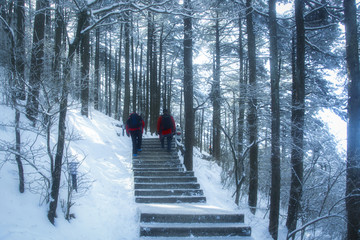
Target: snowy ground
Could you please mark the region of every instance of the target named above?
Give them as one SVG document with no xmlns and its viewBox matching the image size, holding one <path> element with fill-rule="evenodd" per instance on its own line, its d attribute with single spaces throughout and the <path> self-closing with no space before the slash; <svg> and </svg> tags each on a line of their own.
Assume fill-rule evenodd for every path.
<svg viewBox="0 0 360 240">
<path fill-rule="evenodd" d="M 7 161 L 4 165 L 5 154 L 0 147 L 0 240 L 61 240 L 65 239 L 74 240 L 84 239 L 91 240 L 131 240 L 138 239 L 139 223 L 138 224 L 139 205 L 134 202 L 133 187 L 133 180 L 131 160 L 131 143 L 130 138 L 121 136 L 121 129 L 115 125 L 119 122 L 96 111 L 92 111 L 89 118 L 82 117 L 77 109 L 68 112 L 68 123 L 67 130 L 72 132 L 80 138 L 70 144 L 69 151 L 80 160 L 84 159 L 78 169 L 81 174 L 86 173 L 86 179 L 92 184 L 89 190 L 76 200 L 72 210 L 76 217 L 69 222 L 64 219 L 64 215 L 59 205 L 57 213 L 56 226 L 51 225 L 47 218 L 47 205 L 41 203 L 39 194 L 33 193 L 27 189 L 23 195 L 18 192 L 17 167 L 13 162 Z M 259 210 L 255 216 L 250 213 L 245 204 L 239 207 L 234 204 L 231 195 L 231 191 L 223 189 L 220 179 L 220 169 L 217 164 L 194 157 L 194 164 L 195 173 L 207 199 L 207 204 L 199 207 L 220 209 L 229 211 L 245 213 L 245 222 L 252 227 L 252 235 L 254 240 L 262 240 L 271 239 L 267 231 L 268 221 L 268 215 L 264 216 L 266 211 Z M 14 114 L 12 110 L 0 104 L 0 143 L 13 141 L 14 129 L 4 124 L 13 124 Z M 30 139 L 34 136 L 27 132 L 22 132 L 22 139 Z M 27 183 L 35 176 L 26 174 L 25 178 Z M 280 239 L 285 239 L 285 231 L 280 231 Z M 46 144 L 40 136 L 37 145 Z M 59 198 L 66 198 L 64 190 Z M 26 166 L 25 171 L 30 172 L 31 168 Z M 21 116 L 22 121 L 26 122 L 25 117 Z M 57 140 L 55 133 L 53 141 Z"/>
</svg>

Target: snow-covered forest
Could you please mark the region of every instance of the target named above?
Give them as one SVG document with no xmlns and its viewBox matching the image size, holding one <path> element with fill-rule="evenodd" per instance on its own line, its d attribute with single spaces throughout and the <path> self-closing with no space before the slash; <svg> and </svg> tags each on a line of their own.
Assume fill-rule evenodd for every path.
<svg viewBox="0 0 360 240">
<path fill-rule="evenodd" d="M 336 1 L 332 0 L 257 0 L 183 0 L 179 1 L 167 0 L 122 1 L 104 0 L 5 0 L 0 2 L 0 101 L 3 111 L 0 120 L 0 186 L 16 177 L 18 198 L 30 192 L 37 196 L 39 205 L 47 207 L 43 217 L 57 228 L 61 218 L 79 226 L 79 213 L 73 213 L 74 199 L 88 196 L 97 179 L 88 176 L 85 171 L 87 157 L 94 150 L 88 146 L 75 151 L 73 147 L 81 138 L 74 129 L 81 129 L 95 140 L 97 132 L 106 131 L 110 120 L 104 120 L 104 126 L 93 125 L 96 129 L 80 128 L 71 116 L 78 112 L 84 121 L 101 112 L 113 120 L 119 138 L 123 137 L 122 126 L 131 112 L 140 112 L 146 124 L 146 136 L 155 135 L 157 119 L 163 108 L 169 109 L 183 133 L 183 159 L 186 169 L 200 172 L 198 161 L 208 161 L 221 169 L 218 173 L 223 188 L 232 193 L 230 197 L 233 203 L 248 210 L 248 214 L 266 219 L 261 223 L 273 239 L 360 239 L 360 72 L 358 46 L 358 6 L 355 0 Z M 69 172 L 72 162 L 77 162 L 82 193 L 74 192 Z M 7 237 L 5 219 L 0 220 L 0 239 Z M 128 173 L 122 173 L 124 187 L 129 188 Z M 122 138 L 119 147 L 129 147 Z M 114 138 L 109 138 L 104 144 L 113 144 Z M 7 174 L 11 165 L 16 174 Z M 115 148 L 103 148 L 104 151 L 115 152 Z M 127 239 L 131 239 L 134 233 L 125 233 Z M 121 157 L 126 157 L 126 150 L 121 149 Z M 130 219 L 133 212 L 126 211 Z M 109 163 L 109 173 L 114 162 Z M 123 162 L 125 169 L 132 169 Z M 96 150 L 100 156 L 102 148 Z"/>
</svg>

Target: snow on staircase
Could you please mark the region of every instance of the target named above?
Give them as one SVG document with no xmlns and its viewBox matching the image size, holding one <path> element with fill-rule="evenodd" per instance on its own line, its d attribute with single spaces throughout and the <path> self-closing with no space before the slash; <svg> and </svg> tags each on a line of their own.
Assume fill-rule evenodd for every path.
<svg viewBox="0 0 360 240">
<path fill-rule="evenodd" d="M 142 152 L 137 157 L 133 157 L 133 165 L 135 188 L 135 201 L 140 204 L 144 204 L 139 207 L 140 211 L 140 236 L 143 239 L 185 239 L 189 238 L 202 239 L 249 239 L 251 234 L 251 227 L 244 225 L 244 215 L 240 214 L 235 214 L 223 211 L 218 211 L 206 206 L 206 198 L 192 170 L 186 172 L 175 150 L 169 152 L 161 148 L 159 140 L 154 138 L 143 138 Z"/>
</svg>

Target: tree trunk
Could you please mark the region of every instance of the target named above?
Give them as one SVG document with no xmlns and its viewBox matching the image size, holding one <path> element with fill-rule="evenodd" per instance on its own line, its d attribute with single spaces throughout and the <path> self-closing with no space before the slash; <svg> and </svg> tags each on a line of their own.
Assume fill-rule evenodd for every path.
<svg viewBox="0 0 360 240">
<path fill-rule="evenodd" d="M 95 42 L 96 40 L 95 47 L 95 63 L 94 70 L 95 74 L 94 78 L 94 87 L 93 91 L 94 96 L 93 98 L 94 104 L 94 108 L 95 110 L 99 110 L 99 99 L 100 81 L 100 29 L 98 28 L 96 29 L 95 38 Z"/>
<path fill-rule="evenodd" d="M 131 111 L 136 112 L 137 110 L 137 89 L 138 85 L 135 68 L 135 56 L 137 53 L 134 47 L 134 39 L 133 32 L 132 30 L 131 32 L 131 50 L 132 52 L 131 57 L 132 75 L 132 91 L 133 89 L 132 96 L 132 104 L 133 110 Z M 131 29 L 133 30 L 133 19 L 131 19 Z"/>
<path fill-rule="evenodd" d="M 185 115 L 185 145 L 184 164 L 188 172 L 193 170 L 193 152 L 194 130 L 194 120 L 193 97 L 193 74 L 192 51 L 193 46 L 192 37 L 192 18 L 190 17 L 192 11 L 191 8 L 191 0 L 184 0 L 184 7 L 186 12 L 190 16 L 184 17 L 184 80 L 184 93 Z"/>
<path fill-rule="evenodd" d="M 104 102 L 105 110 L 105 114 L 108 115 L 109 115 L 109 105 L 108 107 L 109 100 L 108 102 L 109 94 L 108 89 L 109 89 L 108 85 L 109 81 L 108 82 L 109 74 L 108 68 L 109 64 L 108 47 L 108 40 L 107 33 L 105 33 L 105 38 L 104 61 L 104 72 L 105 78 L 104 80 L 105 84 L 104 85 L 105 91 L 104 95 L 105 94 L 104 98 L 105 104 Z"/>
<path fill-rule="evenodd" d="M 112 79 L 112 35 L 110 31 L 109 44 L 109 54 L 107 59 L 108 63 L 108 69 L 107 67 L 108 77 L 107 79 L 108 83 L 108 103 L 107 101 L 108 109 L 108 116 L 112 116 Z"/>
<path fill-rule="evenodd" d="M 291 132 L 292 140 L 291 165 L 291 184 L 289 200 L 287 221 L 286 225 L 290 233 L 296 229 L 298 214 L 301 202 L 303 178 L 303 144 L 304 126 L 305 104 L 305 37 L 304 18 L 303 14 L 304 8 L 304 1 L 300 0 L 295 0 L 296 39 L 296 60 L 295 77 L 293 80 L 292 105 L 292 127 Z"/>
<path fill-rule="evenodd" d="M 168 103 L 167 99 L 168 91 L 168 83 L 167 66 L 167 55 L 165 52 L 164 57 L 164 78 L 162 86 L 163 92 L 162 91 L 163 104 L 164 108 L 170 109 L 171 112 L 170 106 L 166 103 Z"/>
<path fill-rule="evenodd" d="M 123 122 L 124 124 L 127 120 L 129 116 L 130 106 L 130 31 L 129 16 L 129 12 L 126 12 L 125 15 L 124 31 L 125 31 L 125 59 L 125 83 L 124 81 L 125 87 L 124 105 L 123 112 Z"/>
<path fill-rule="evenodd" d="M 16 163 L 17 161 L 19 180 L 19 189 L 20 193 L 24 193 L 24 173 L 23 164 L 21 160 L 21 145 L 20 124 L 20 112 L 18 108 L 17 99 L 19 96 L 18 92 L 22 90 L 18 88 L 19 78 L 21 74 L 17 70 L 17 63 L 16 58 L 22 56 L 16 56 L 17 52 L 15 52 L 16 46 L 15 40 L 10 28 L 6 28 L 5 30 L 8 34 L 11 45 L 11 69 L 10 90 L 11 98 L 13 106 L 15 109 L 15 151 L 16 149 L 15 157 Z M 8 26 L 10 25 L 5 25 Z"/>
<path fill-rule="evenodd" d="M 147 64 L 146 71 L 146 85 L 145 108 L 146 106 L 145 113 L 145 121 L 147 125 L 148 130 L 150 126 L 151 125 L 149 121 L 149 116 L 151 113 L 150 108 L 151 102 L 150 97 L 151 79 L 150 75 L 151 75 L 152 62 L 153 36 L 153 17 L 151 12 L 149 10 L 147 20 L 148 20 L 147 39 L 147 59 L 146 66 Z"/>
<path fill-rule="evenodd" d="M 171 109 L 172 93 L 172 89 L 173 73 L 175 60 L 173 60 L 171 64 L 170 74 L 168 83 L 167 98 L 166 96 L 167 100 L 167 106 L 170 110 Z M 180 94 L 182 94 L 182 91 L 180 91 Z"/>
<path fill-rule="evenodd" d="M 202 154 L 203 148 L 203 138 L 204 122 L 204 110 L 206 109 L 202 108 L 201 111 L 201 118 L 199 126 L 200 130 L 200 135 L 199 137 L 200 141 L 199 146 L 200 144 L 200 151 Z"/>
<path fill-rule="evenodd" d="M 39 99 L 40 88 L 41 82 L 41 77 L 43 68 L 44 46 L 44 41 L 45 19 L 45 7 L 47 4 L 47 0 L 36 0 L 36 13 L 34 23 L 33 41 L 31 57 L 31 66 L 29 82 L 29 90 L 26 107 L 26 117 L 30 120 L 35 124 L 38 113 Z"/>
<path fill-rule="evenodd" d="M 122 60 L 121 62 L 122 56 L 122 49 L 123 31 L 123 25 L 121 22 L 120 29 L 119 48 L 118 68 L 118 92 L 117 90 L 118 97 L 116 102 L 118 105 L 118 115 L 117 119 L 120 120 L 121 111 L 122 103 L 121 105 L 122 99 Z"/>
<path fill-rule="evenodd" d="M 20 112 L 16 103 L 16 101 L 14 101 L 15 109 L 15 128 L 16 150 L 16 154 L 15 158 L 17 163 L 18 168 L 19 182 L 19 192 L 22 193 L 25 191 L 24 182 L 25 184 L 24 176 L 24 172 L 23 165 L 21 159 L 21 144 L 20 125 Z"/>
<path fill-rule="evenodd" d="M 52 70 L 53 75 L 54 79 L 54 97 L 60 97 L 59 94 L 61 91 L 61 62 L 62 48 L 62 44 L 64 28 L 64 23 L 62 19 L 63 11 L 63 10 L 59 3 L 59 0 L 57 0 L 56 3 L 55 17 L 55 21 L 56 27 L 55 25 L 54 48 L 54 62 Z"/>
<path fill-rule="evenodd" d="M 256 78 L 256 53 L 255 36 L 254 31 L 252 14 L 253 14 L 252 4 L 252 0 L 247 0 L 246 4 L 247 8 L 247 23 L 248 45 L 249 72 L 249 85 L 250 89 L 249 110 L 248 116 L 249 134 L 249 141 L 252 145 L 249 153 L 250 157 L 249 195 L 248 202 L 251 212 L 255 215 L 257 204 L 258 176 L 258 156 L 257 133 L 257 100 L 256 93 L 257 95 Z"/>
<path fill-rule="evenodd" d="M 157 120 L 159 115 L 159 111 L 157 103 L 159 98 L 158 91 L 157 70 L 157 61 L 155 33 L 154 23 L 152 21 L 151 25 L 150 34 L 152 40 L 152 44 L 151 49 L 150 56 L 150 130 L 151 134 L 156 132 L 157 124 Z"/>
<path fill-rule="evenodd" d="M 81 115 L 88 117 L 89 109 L 89 78 L 90 56 L 90 45 L 89 40 L 90 42 L 89 32 L 86 32 L 83 36 L 81 42 L 81 95 Z M 84 25 L 85 29 L 89 24 L 89 20 L 87 18 L 87 14 L 83 16 L 86 17 Z"/>
<path fill-rule="evenodd" d="M 140 52 L 139 75 L 139 88 L 138 103 L 139 107 L 142 117 L 144 117 L 144 104 L 145 104 L 143 100 L 144 94 L 145 96 L 144 92 L 145 88 L 144 90 L 143 73 L 143 44 L 141 44 L 140 48 Z"/>
<path fill-rule="evenodd" d="M 220 107 L 221 101 L 220 78 L 220 74 L 221 68 L 220 64 L 221 62 L 220 57 L 221 59 L 220 52 L 220 35 L 219 16 L 218 11 L 216 13 L 217 17 L 215 21 L 216 38 L 215 49 L 215 60 L 214 75 L 214 79 L 212 88 L 213 108 L 213 156 L 216 160 L 220 160 L 221 154 L 221 105 Z"/>
<path fill-rule="evenodd" d="M 360 77 L 358 44 L 356 4 L 355 5 L 355 0 L 344 0 L 345 25 L 346 43 L 346 55 L 349 84 L 348 91 L 348 127 L 347 131 L 348 135 L 347 148 L 347 169 L 346 192 L 346 206 L 348 223 L 347 224 L 347 240 L 360 239 L 360 166 L 360 87 Z"/>
<path fill-rule="evenodd" d="M 51 193 L 51 200 L 49 206 L 48 217 L 49 221 L 53 224 L 55 223 L 56 212 L 58 201 L 60 186 L 63 154 L 65 143 L 66 119 L 68 103 L 68 85 L 70 81 L 70 75 L 72 64 L 73 58 L 76 50 L 81 40 L 81 31 L 87 18 L 87 13 L 86 9 L 82 12 L 81 12 L 78 18 L 78 22 L 77 31 L 73 43 L 69 47 L 68 57 L 66 63 L 65 62 L 64 76 L 62 88 L 62 95 L 60 101 L 59 116 L 58 133 L 57 150 L 56 148 L 55 164 L 53 172 L 51 173 L 52 177 Z"/>
<path fill-rule="evenodd" d="M 270 45 L 270 56 L 271 100 L 271 110 L 272 114 L 271 123 L 271 183 L 270 206 L 269 225 L 269 231 L 274 240 L 278 238 L 279 213 L 280 201 L 280 179 L 281 181 L 280 172 L 280 117 L 279 82 L 278 59 L 277 34 L 276 7 L 276 0 L 269 0 L 269 23 Z"/>
<path fill-rule="evenodd" d="M 115 119 L 119 119 L 119 113 L 118 109 L 119 105 L 118 101 L 119 99 L 119 73 L 120 71 L 118 67 L 118 63 L 119 59 L 118 54 L 118 50 L 115 50 L 115 55 L 114 72 L 114 80 L 115 86 L 114 95 L 115 93 L 114 100 L 114 117 Z"/>
<path fill-rule="evenodd" d="M 164 41 L 163 36 L 164 28 L 163 24 L 162 24 L 160 32 L 159 45 L 159 63 L 158 80 L 160 87 L 158 90 L 160 91 L 161 87 L 166 87 L 166 83 L 164 82 L 162 85 L 162 74 L 163 52 L 163 47 Z M 162 100 L 163 104 L 162 103 L 163 108 L 167 108 L 166 105 L 166 99 L 163 98 Z M 162 97 L 165 91 L 164 90 L 162 96 L 161 93 L 157 96 L 160 98 Z"/>
<path fill-rule="evenodd" d="M 243 42 L 242 23 L 241 16 L 239 16 L 239 53 L 238 51 L 239 57 L 239 71 L 240 75 L 239 84 L 239 90 L 240 94 L 239 101 L 239 107 L 238 130 L 238 142 L 237 146 L 238 156 L 237 158 L 239 162 L 236 162 L 234 165 L 236 173 L 235 174 L 236 193 L 235 200 L 235 204 L 239 205 L 241 182 L 243 176 L 244 168 L 244 164 L 242 156 L 243 153 L 245 121 L 246 87 L 246 81 L 244 75 L 244 55 Z"/>
<path fill-rule="evenodd" d="M 16 3 L 16 16 L 17 20 L 16 43 L 16 70 L 17 74 L 18 74 L 16 78 L 17 98 L 21 100 L 25 100 L 26 96 L 25 91 L 25 58 L 26 60 L 25 53 L 25 46 L 24 42 L 25 32 L 25 0 L 17 0 Z"/>
</svg>

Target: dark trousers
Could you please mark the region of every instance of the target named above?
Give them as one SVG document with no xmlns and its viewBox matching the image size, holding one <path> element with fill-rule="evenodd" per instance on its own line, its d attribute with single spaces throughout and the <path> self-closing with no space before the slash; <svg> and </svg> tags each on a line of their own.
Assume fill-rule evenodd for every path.
<svg viewBox="0 0 360 240">
<path fill-rule="evenodd" d="M 133 154 L 137 154 L 138 149 L 141 149 L 142 139 L 142 135 L 141 130 L 136 130 L 134 131 L 130 131 L 132 141 L 133 149 Z"/>
<path fill-rule="evenodd" d="M 170 152 L 171 148 L 172 137 L 173 135 L 171 134 L 167 134 L 169 135 L 161 135 L 161 138 L 160 139 L 162 148 L 164 148 L 164 143 L 166 137 L 167 139 L 167 150 L 169 150 Z"/>
</svg>

